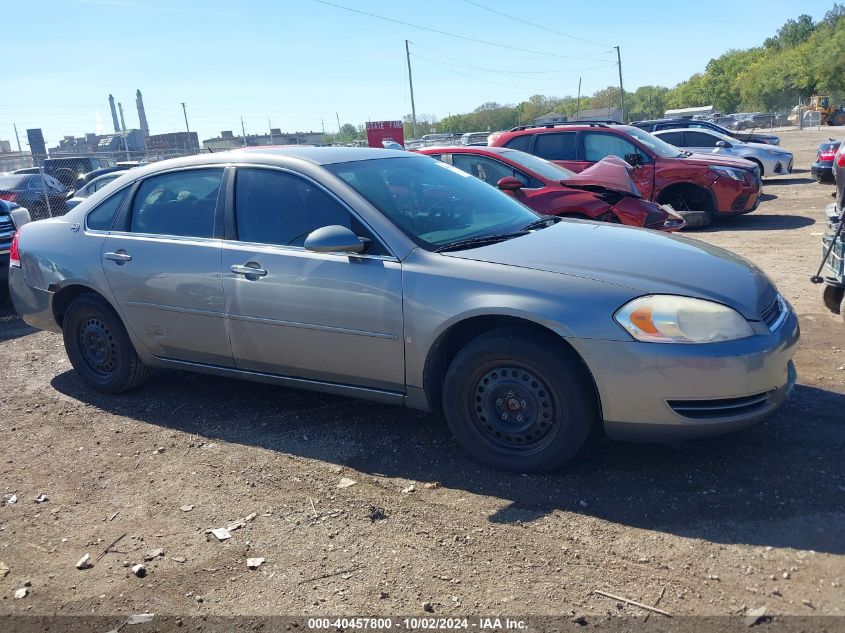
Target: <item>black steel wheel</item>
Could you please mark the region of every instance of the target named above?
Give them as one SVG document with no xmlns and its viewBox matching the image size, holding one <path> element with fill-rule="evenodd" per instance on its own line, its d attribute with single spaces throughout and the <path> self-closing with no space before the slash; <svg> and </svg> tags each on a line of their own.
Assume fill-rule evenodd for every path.
<svg viewBox="0 0 845 633">
<path fill-rule="evenodd" d="M 453 359 L 446 374 L 443 387 L 443 409 L 451 430 L 463 449 L 478 460 L 495 468 L 520 472 L 545 472 L 559 469 L 578 452 L 597 418 L 598 405 L 592 381 L 584 365 L 574 352 L 559 339 L 520 328 L 508 328 L 489 332 L 471 341 Z"/>
<path fill-rule="evenodd" d="M 84 294 L 73 300 L 64 315 L 62 323 L 65 348 L 72 365 L 85 382 L 97 390 L 106 393 L 119 393 L 138 386 L 147 377 L 147 368 L 140 360 L 118 315 L 104 299 L 93 294 Z"/>
</svg>

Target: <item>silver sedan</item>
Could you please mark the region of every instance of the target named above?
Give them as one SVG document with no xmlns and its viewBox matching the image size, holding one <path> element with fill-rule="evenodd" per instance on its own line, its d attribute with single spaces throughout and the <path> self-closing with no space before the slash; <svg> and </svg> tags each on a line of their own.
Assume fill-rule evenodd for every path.
<svg viewBox="0 0 845 633">
<path fill-rule="evenodd" d="M 796 315 L 763 272 L 736 255 L 692 240 L 625 226 L 539 216 L 496 189 L 440 161 L 410 153 L 376 149 L 302 148 L 238 151 L 171 160 L 134 170 L 92 195 L 64 216 L 24 225 L 11 249 L 10 290 L 17 311 L 32 326 L 61 333 L 73 368 L 93 389 L 115 394 L 141 385 L 151 367 L 177 368 L 358 397 L 443 413 L 458 442 L 474 457 L 495 467 L 523 472 L 556 470 L 576 453 L 595 424 L 612 437 L 640 439 L 705 435 L 739 429 L 766 417 L 782 403 L 796 379 L 791 357 L 800 333 Z"/>
<path fill-rule="evenodd" d="M 794 163 L 793 154 L 779 147 L 760 143 L 744 142 L 732 137 L 708 129 L 698 128 L 676 129 L 658 131 L 653 133 L 667 143 L 691 152 L 701 154 L 714 154 L 732 156 L 745 159 L 755 163 L 759 167 L 761 177 L 787 173 L 791 173 Z"/>
</svg>

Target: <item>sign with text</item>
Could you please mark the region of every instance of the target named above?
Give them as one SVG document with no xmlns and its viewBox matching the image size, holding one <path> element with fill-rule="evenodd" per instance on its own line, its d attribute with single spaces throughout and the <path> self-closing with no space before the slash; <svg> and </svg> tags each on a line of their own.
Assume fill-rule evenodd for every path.
<svg viewBox="0 0 845 633">
<path fill-rule="evenodd" d="M 404 147 L 404 134 L 402 121 L 375 121 L 366 123 L 367 137 L 369 147 L 384 148 L 383 141 L 392 140 Z"/>
</svg>

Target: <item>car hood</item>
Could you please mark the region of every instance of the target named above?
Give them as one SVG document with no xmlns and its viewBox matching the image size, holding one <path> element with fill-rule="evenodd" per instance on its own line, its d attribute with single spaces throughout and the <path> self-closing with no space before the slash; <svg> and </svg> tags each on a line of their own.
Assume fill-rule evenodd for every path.
<svg viewBox="0 0 845 633">
<path fill-rule="evenodd" d="M 693 153 L 692 155 L 678 158 L 690 164 L 700 165 L 704 164 L 711 165 L 720 165 L 745 169 L 752 169 L 755 165 L 748 160 L 741 158 L 728 156 L 721 154 L 703 154 Z"/>
<path fill-rule="evenodd" d="M 613 155 L 609 155 L 588 168 L 561 181 L 564 186 L 598 192 L 605 190 L 615 191 L 633 197 L 641 198 L 642 195 L 631 176 L 632 168 L 626 161 Z"/>
<path fill-rule="evenodd" d="M 778 146 L 774 146 L 770 144 L 753 142 L 746 142 L 741 145 L 737 145 L 737 147 L 744 147 L 753 148 L 758 150 L 771 151 L 780 153 L 785 154 L 792 154 L 789 151 Z"/>
<path fill-rule="evenodd" d="M 728 251 L 689 238 L 605 223 L 563 219 L 551 227 L 498 243 L 474 249 L 444 253 L 448 256 L 587 278 L 627 287 L 639 294 L 671 294 L 695 297 L 722 303 L 736 309 L 746 318 L 757 320 L 764 309 L 775 300 L 776 290 L 765 274 L 748 261 Z"/>
</svg>

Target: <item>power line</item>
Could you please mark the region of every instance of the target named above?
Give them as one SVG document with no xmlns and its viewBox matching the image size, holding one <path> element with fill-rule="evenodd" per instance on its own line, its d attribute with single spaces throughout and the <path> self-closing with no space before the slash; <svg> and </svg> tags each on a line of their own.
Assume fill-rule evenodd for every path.
<svg viewBox="0 0 845 633">
<path fill-rule="evenodd" d="M 501 12 L 483 5 L 472 0 L 462 0 L 466 3 L 487 11 L 518 22 L 568 38 L 604 47 L 611 48 L 608 44 L 602 43 L 572 35 L 538 24 L 529 21 L 512 15 Z"/>
<path fill-rule="evenodd" d="M 420 30 L 434 33 L 476 43 L 532 54 L 565 59 L 573 59 L 583 61 L 593 61 L 589 58 L 568 56 L 516 47 L 501 43 L 488 41 L 461 35 L 392 18 L 349 7 L 326 0 L 312 0 L 313 2 L 333 7 L 387 22 L 393 23 Z"/>
<path fill-rule="evenodd" d="M 609 59 L 597 58 L 594 61 L 606 62 L 601 65 L 562 70 L 541 70 L 521 71 L 505 70 L 497 68 L 489 68 L 480 66 L 446 55 L 435 50 L 413 42 L 415 47 L 422 49 L 430 53 L 448 60 L 458 66 L 488 72 L 499 74 L 506 74 L 518 76 L 529 75 L 564 74 L 580 72 L 608 67 L 616 64 L 616 62 Z"/>
</svg>

